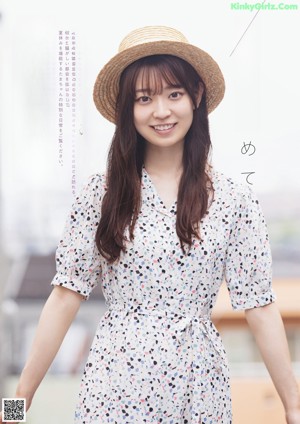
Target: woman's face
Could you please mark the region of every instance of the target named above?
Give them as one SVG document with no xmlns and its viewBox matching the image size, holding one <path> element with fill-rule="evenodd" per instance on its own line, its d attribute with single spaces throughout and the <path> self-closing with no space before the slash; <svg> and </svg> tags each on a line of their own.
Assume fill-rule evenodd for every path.
<svg viewBox="0 0 300 424">
<path fill-rule="evenodd" d="M 134 124 L 137 131 L 146 141 L 152 145 L 159 147 L 169 147 L 180 144 L 183 146 L 185 136 L 189 129 L 192 123 L 194 106 L 191 98 L 184 88 L 179 86 L 170 86 L 162 79 L 162 90 L 158 93 L 155 92 L 155 84 L 154 77 L 150 79 L 150 87 L 143 87 L 143 80 L 140 73 L 137 79 L 134 106 Z"/>
</svg>

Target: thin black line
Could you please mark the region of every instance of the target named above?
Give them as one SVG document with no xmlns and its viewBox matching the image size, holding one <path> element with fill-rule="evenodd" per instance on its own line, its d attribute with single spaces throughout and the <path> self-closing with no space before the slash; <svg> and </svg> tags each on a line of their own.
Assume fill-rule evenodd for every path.
<svg viewBox="0 0 300 424">
<path fill-rule="evenodd" d="M 261 9 L 259 9 L 254 16 L 248 25 L 246 29 L 242 35 L 238 42 L 232 51 L 230 55 L 230 58 L 238 46 L 244 36 L 248 30 L 250 26 L 256 17 L 258 13 L 259 13 Z M 262 4 L 264 4 L 266 0 L 264 0 Z"/>
</svg>

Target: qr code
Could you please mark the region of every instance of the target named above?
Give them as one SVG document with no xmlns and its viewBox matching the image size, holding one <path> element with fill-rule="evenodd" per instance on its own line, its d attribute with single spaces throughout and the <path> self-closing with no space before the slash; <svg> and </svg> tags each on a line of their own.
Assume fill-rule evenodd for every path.
<svg viewBox="0 0 300 424">
<path fill-rule="evenodd" d="M 5 398 L 3 399 L 2 400 L 2 405 L 3 421 L 8 423 L 11 422 L 26 422 L 26 399 L 24 398 Z"/>
</svg>

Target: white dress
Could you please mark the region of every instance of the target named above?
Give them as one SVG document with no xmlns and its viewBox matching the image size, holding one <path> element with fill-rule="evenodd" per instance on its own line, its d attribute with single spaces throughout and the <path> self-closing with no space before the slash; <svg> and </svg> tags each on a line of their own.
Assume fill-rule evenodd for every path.
<svg viewBox="0 0 300 424">
<path fill-rule="evenodd" d="M 96 175 L 91 177 L 74 204 L 57 250 L 57 273 L 51 284 L 63 286 L 82 294 L 87 298 L 95 285 L 101 283 L 108 310 L 100 320 L 89 354 L 82 379 L 75 417 L 75 424 L 133 424 L 152 423 L 175 424 L 230 424 L 232 420 L 228 364 L 221 339 L 211 320 L 211 314 L 221 284 L 225 277 L 234 309 L 247 309 L 262 306 L 275 301 L 271 285 L 271 257 L 265 221 L 256 197 L 248 186 L 235 183 L 220 173 L 212 170 L 212 179 L 215 191 L 214 198 L 207 215 L 202 219 L 200 229 L 203 242 L 195 239 L 187 256 L 183 255 L 175 229 L 176 217 L 176 201 L 168 211 L 164 206 L 147 172 L 142 168 L 142 207 L 136 224 L 134 242 L 127 242 L 126 251 L 115 264 L 110 264 L 99 254 L 94 239 L 100 217 L 101 201 L 105 192 L 105 175 Z"/>
</svg>

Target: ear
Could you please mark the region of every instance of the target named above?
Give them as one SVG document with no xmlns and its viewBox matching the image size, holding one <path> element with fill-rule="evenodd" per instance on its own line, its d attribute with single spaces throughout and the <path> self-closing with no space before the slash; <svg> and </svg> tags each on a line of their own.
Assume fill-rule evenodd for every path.
<svg viewBox="0 0 300 424">
<path fill-rule="evenodd" d="M 199 84 L 199 86 L 196 97 L 197 108 L 198 108 L 201 102 L 202 97 L 204 90 L 204 86 L 201 81 Z"/>
</svg>

